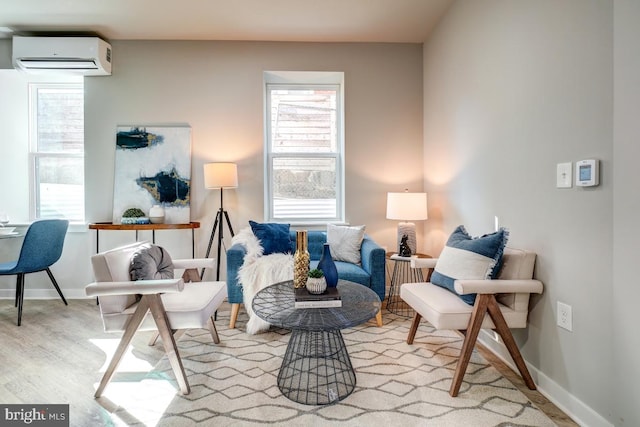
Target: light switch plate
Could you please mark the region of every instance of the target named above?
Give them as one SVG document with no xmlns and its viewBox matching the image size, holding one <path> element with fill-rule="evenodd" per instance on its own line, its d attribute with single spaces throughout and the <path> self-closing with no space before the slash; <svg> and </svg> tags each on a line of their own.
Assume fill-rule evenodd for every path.
<svg viewBox="0 0 640 427">
<path fill-rule="evenodd" d="M 556 184 L 557 188 L 572 188 L 572 165 L 571 161 L 566 163 L 561 163 L 557 164 L 557 182 Z"/>
</svg>

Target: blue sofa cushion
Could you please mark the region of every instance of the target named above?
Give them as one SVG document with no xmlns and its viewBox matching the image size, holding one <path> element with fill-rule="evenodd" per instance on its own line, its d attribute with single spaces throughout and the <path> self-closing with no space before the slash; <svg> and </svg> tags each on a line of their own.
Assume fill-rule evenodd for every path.
<svg viewBox="0 0 640 427">
<path fill-rule="evenodd" d="M 258 223 L 250 220 L 249 223 L 254 234 L 261 244 L 263 248 L 263 255 L 268 255 L 274 253 L 292 253 L 292 243 L 289 234 L 290 224 L 272 223 Z"/>
<path fill-rule="evenodd" d="M 508 231 L 503 228 L 496 232 L 478 237 L 471 237 L 467 232 L 465 227 L 461 225 L 452 233 L 439 257 L 431 277 L 431 283 L 449 290 L 458 296 L 453 285 L 456 279 L 492 279 L 498 276 L 504 249 L 508 239 Z M 475 304 L 476 294 L 459 295 L 463 301 L 471 305 Z"/>
<path fill-rule="evenodd" d="M 370 274 L 365 271 L 362 267 L 348 262 L 336 261 L 335 264 L 338 272 L 338 276 L 340 280 L 345 280 L 357 283 L 370 287 L 371 279 Z M 319 261 L 310 261 L 310 269 L 316 268 Z"/>
</svg>

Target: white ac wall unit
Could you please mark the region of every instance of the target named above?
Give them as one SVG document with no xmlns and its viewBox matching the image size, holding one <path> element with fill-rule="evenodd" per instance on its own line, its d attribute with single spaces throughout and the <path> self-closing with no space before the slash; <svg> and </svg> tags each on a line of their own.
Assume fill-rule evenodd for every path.
<svg viewBox="0 0 640 427">
<path fill-rule="evenodd" d="M 97 37 L 58 37 L 36 36 L 13 36 L 13 64 L 15 68 L 32 73 L 45 73 L 49 72 L 68 73 L 91 76 L 111 75 L 112 53 L 110 44 Z"/>
</svg>

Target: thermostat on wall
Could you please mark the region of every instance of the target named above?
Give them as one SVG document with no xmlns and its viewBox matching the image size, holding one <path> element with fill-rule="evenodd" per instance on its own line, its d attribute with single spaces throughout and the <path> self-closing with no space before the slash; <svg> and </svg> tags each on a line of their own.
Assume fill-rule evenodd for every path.
<svg viewBox="0 0 640 427">
<path fill-rule="evenodd" d="M 586 187 L 595 186 L 599 185 L 599 160 L 589 159 L 576 162 L 576 185 Z"/>
</svg>

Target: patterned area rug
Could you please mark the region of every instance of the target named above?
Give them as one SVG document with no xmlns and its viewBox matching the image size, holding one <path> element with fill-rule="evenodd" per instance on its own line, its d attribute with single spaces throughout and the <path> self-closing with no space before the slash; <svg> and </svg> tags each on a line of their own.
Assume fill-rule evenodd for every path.
<svg viewBox="0 0 640 427">
<path fill-rule="evenodd" d="M 426 321 L 421 324 L 412 346 L 405 343 L 411 320 L 384 312 L 384 326 L 379 329 L 373 321 L 342 332 L 357 376 L 357 384 L 352 394 L 336 404 L 325 406 L 309 406 L 293 402 L 282 395 L 276 384 L 278 372 L 290 335 L 289 331 L 272 327 L 267 333 L 252 336 L 245 333 L 246 315 L 241 314 L 235 330 L 228 329 L 228 311 L 219 313 L 217 325 L 221 340 L 219 345 L 213 344 L 206 330 L 190 330 L 179 340 L 179 347 L 191 387 L 191 393 L 185 396 L 173 393 L 160 414 L 147 414 L 154 424 L 165 426 L 190 426 L 198 424 L 221 426 L 285 425 L 290 426 L 322 426 L 338 424 L 342 426 L 552 426 L 556 425 L 478 354 L 474 352 L 458 398 L 449 397 L 448 391 L 461 345 L 461 337 L 449 331 L 435 331 Z M 146 396 L 159 378 L 176 386 L 167 359 L 163 358 L 147 376 L 147 390 L 141 390 L 139 396 Z M 133 421 L 126 413 L 131 410 L 125 402 L 112 414 L 129 425 L 150 424 L 138 415 Z"/>
</svg>

